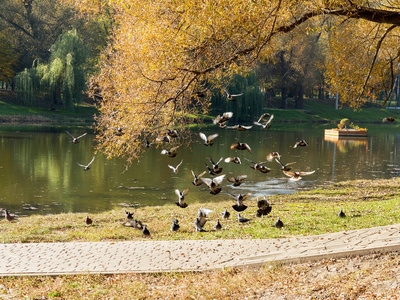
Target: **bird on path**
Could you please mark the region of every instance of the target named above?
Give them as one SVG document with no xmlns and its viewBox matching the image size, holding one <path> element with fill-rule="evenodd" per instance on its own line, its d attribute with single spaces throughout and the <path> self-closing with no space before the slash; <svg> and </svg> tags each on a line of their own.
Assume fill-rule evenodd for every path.
<svg viewBox="0 0 400 300">
<path fill-rule="evenodd" d="M 238 175 L 240 176 L 227 178 L 228 181 L 234 184 L 232 185 L 234 186 L 240 186 L 243 181 L 243 180 L 247 178 L 247 175 Z"/>
<path fill-rule="evenodd" d="M 224 92 L 225 91 L 227 99 L 230 101 L 234 101 L 237 99 L 234 99 L 243 95 L 243 93 L 239 94 L 230 94 L 226 88 L 223 88 Z"/>
<path fill-rule="evenodd" d="M 239 131 L 242 131 L 249 130 L 253 127 L 251 126 L 246 126 L 238 124 L 237 125 L 231 126 L 227 126 L 227 128 L 231 129 L 235 129 Z"/>
<path fill-rule="evenodd" d="M 174 219 L 171 226 L 171 231 L 178 231 L 180 227 L 179 223 L 178 225 L 179 221 L 176 219 Z"/>
<path fill-rule="evenodd" d="M 233 162 L 233 163 L 237 164 L 241 164 L 241 161 L 239 157 L 228 157 L 223 160 L 227 163 Z"/>
<path fill-rule="evenodd" d="M 225 174 L 223 175 L 221 175 L 212 179 L 210 178 L 200 178 L 203 182 L 203 183 L 207 185 L 207 186 L 210 190 L 211 195 L 215 195 L 221 192 L 221 188 L 220 185 L 222 182 L 225 176 Z"/>
<path fill-rule="evenodd" d="M 147 238 L 145 237 L 150 237 L 150 232 L 147 228 L 147 225 L 143 225 L 142 232 L 142 237 Z"/>
<path fill-rule="evenodd" d="M 181 160 L 181 162 L 175 167 L 171 165 L 168 165 L 168 166 L 176 175 L 178 173 L 178 169 L 181 164 L 182 164 L 183 160 Z"/>
<path fill-rule="evenodd" d="M 243 223 L 251 221 L 252 220 L 241 216 L 239 212 L 237 215 L 238 215 L 238 221 L 241 223 Z"/>
<path fill-rule="evenodd" d="M 186 188 L 185 190 L 181 192 L 177 189 L 175 189 L 175 192 L 178 197 L 178 202 L 175 202 L 175 204 L 182 208 L 186 208 L 188 205 L 188 204 L 184 202 L 184 197 L 188 194 L 189 190 L 189 188 Z"/>
<path fill-rule="evenodd" d="M 222 224 L 221 226 L 220 222 L 218 218 L 217 222 L 214 227 L 216 231 L 218 231 L 222 229 Z"/>
<path fill-rule="evenodd" d="M 303 172 L 299 171 L 295 172 L 289 171 L 283 171 L 283 173 L 287 176 L 291 178 L 289 180 L 293 181 L 297 181 L 301 179 L 302 177 L 300 176 L 304 176 L 313 174 L 315 171 L 314 169 L 313 171 L 307 172 Z"/>
<path fill-rule="evenodd" d="M 66 131 L 66 133 L 72 137 L 72 143 L 75 144 L 79 143 L 79 142 L 78 140 L 88 134 L 86 133 L 85 133 L 77 137 L 74 137 L 70 132 Z"/>
<path fill-rule="evenodd" d="M 230 217 L 230 213 L 226 210 L 228 209 L 226 209 L 221 213 L 223 218 L 226 219 L 228 219 Z"/>
<path fill-rule="evenodd" d="M 217 133 L 210 135 L 207 137 L 204 133 L 200 132 L 199 134 L 200 138 L 204 141 L 204 145 L 207 146 L 211 146 L 215 143 L 211 142 L 217 137 L 218 137 L 219 134 Z"/>
<path fill-rule="evenodd" d="M 179 147 L 180 146 L 175 146 L 177 147 L 174 147 L 169 150 L 163 149 L 161 152 L 162 155 L 167 155 L 167 156 L 172 158 L 176 156 L 177 155 L 176 151 Z"/>
<path fill-rule="evenodd" d="M 278 217 L 277 221 L 274 223 L 274 227 L 279 228 L 279 229 L 283 227 L 284 227 L 284 225 L 282 221 L 281 221 L 279 217 Z"/>
<path fill-rule="evenodd" d="M 86 225 L 88 226 L 92 224 L 93 222 L 94 221 L 90 218 L 88 217 L 90 216 L 86 216 L 85 221 Z"/>
<path fill-rule="evenodd" d="M 84 171 L 88 171 L 90 168 L 90 166 L 93 162 L 95 158 L 95 155 L 90 162 L 86 165 L 80 164 L 81 163 L 76 163 L 77 165 L 83 167 L 84 169 Z"/>
<path fill-rule="evenodd" d="M 230 149 L 247 150 L 252 154 L 252 151 L 250 147 L 247 143 L 236 142 L 236 143 L 231 144 Z"/>
<path fill-rule="evenodd" d="M 198 175 L 195 174 L 193 170 L 191 170 L 192 174 L 194 178 L 192 182 L 193 185 L 198 186 L 202 185 L 204 183 L 199 179 L 202 177 L 206 174 L 206 171 L 205 171 Z"/>
<path fill-rule="evenodd" d="M 251 193 L 234 195 L 235 194 L 228 193 L 230 196 L 236 199 L 237 203 L 231 207 L 234 209 L 234 210 L 239 212 L 243 211 L 248 208 L 246 207 L 248 206 L 244 205 L 243 201 L 246 200 L 249 195 L 251 195 Z"/>
<path fill-rule="evenodd" d="M 4 211 L 4 213 L 5 219 L 10 222 L 14 221 L 15 219 L 16 221 L 16 217 L 10 214 L 6 208 Z"/>
<path fill-rule="evenodd" d="M 290 165 L 292 165 L 296 163 L 296 162 L 285 163 L 287 164 L 280 163 L 282 162 L 276 158 L 275 157 L 276 162 L 281 166 L 281 170 L 284 171 L 290 171 L 291 169 Z"/>
<path fill-rule="evenodd" d="M 295 143 L 295 146 L 294 144 L 293 148 L 302 147 L 308 146 L 308 144 L 304 139 L 302 140 L 301 140 Z"/>
<path fill-rule="evenodd" d="M 338 214 L 338 217 L 343 218 L 347 217 L 345 216 L 347 215 L 343 212 L 342 208 Z"/>
</svg>

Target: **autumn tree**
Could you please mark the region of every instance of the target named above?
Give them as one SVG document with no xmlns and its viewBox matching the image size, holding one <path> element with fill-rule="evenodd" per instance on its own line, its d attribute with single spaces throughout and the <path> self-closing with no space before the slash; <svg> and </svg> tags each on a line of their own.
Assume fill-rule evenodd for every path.
<svg viewBox="0 0 400 300">
<path fill-rule="evenodd" d="M 0 35 L 0 50 L 1 48 L 0 55 L 0 81 L 6 82 L 13 78 L 14 76 L 14 68 L 18 61 L 18 55 L 12 46 L 7 40 L 7 39 Z"/>
<path fill-rule="evenodd" d="M 215 88 L 222 88 L 234 74 L 244 74 L 260 59 L 269 59 L 278 53 L 290 50 L 290 44 L 281 46 L 277 39 L 291 33 L 306 32 L 316 21 L 321 24 L 319 30 L 326 30 L 329 45 L 325 69 L 331 90 L 340 94 L 342 101 L 354 106 L 360 105 L 368 95 L 373 95 L 383 90 L 389 93 L 399 60 L 399 42 L 400 8 L 399 1 L 337 0 L 328 1 L 312 0 L 308 1 L 278 0 L 267 1 L 253 0 L 212 0 L 152 1 L 117 0 L 110 2 L 116 12 L 113 39 L 103 57 L 101 65 L 101 73 L 92 79 L 92 90 L 102 95 L 101 114 L 97 121 L 99 147 L 109 155 L 126 155 L 129 161 L 139 156 L 144 133 L 156 135 L 162 129 L 184 123 L 188 113 L 196 113 L 207 110 L 210 103 L 204 82 L 210 84 Z M 104 1 L 76 1 L 75 5 L 89 11 L 103 5 Z M 114 127 L 126 127 L 126 135 L 115 136 Z"/>
</svg>

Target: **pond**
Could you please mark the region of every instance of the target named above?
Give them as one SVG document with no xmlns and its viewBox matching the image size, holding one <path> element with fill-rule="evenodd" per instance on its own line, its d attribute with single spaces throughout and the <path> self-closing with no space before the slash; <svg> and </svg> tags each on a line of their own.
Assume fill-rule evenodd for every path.
<svg viewBox="0 0 400 300">
<path fill-rule="evenodd" d="M 213 128 L 202 130 L 207 135 L 215 133 L 219 134 L 211 147 L 204 146 L 197 131 L 193 131 L 193 142 L 189 147 L 181 146 L 177 151 L 176 157 L 172 158 L 161 154 L 161 150 L 170 145 L 151 146 L 139 161 L 126 169 L 126 163 L 121 159 L 107 159 L 99 152 L 89 170 L 85 171 L 75 163 L 87 164 L 92 159 L 94 151 L 94 135 L 90 133 L 80 139 L 78 144 L 73 144 L 71 138 L 64 130 L 69 130 L 75 137 L 85 133 L 85 129 L 69 128 L 17 128 L 3 127 L 0 131 L 0 208 L 6 208 L 17 215 L 42 214 L 54 214 L 64 212 L 98 212 L 116 208 L 174 203 L 177 199 L 174 190 L 189 188 L 189 194 L 184 198 L 189 203 L 233 199 L 226 192 L 235 194 L 251 192 L 255 196 L 291 193 L 299 189 L 310 188 L 330 182 L 358 179 L 380 179 L 400 176 L 400 133 L 383 130 L 371 131 L 366 139 L 328 140 L 324 139 L 324 129 L 281 131 L 251 129 L 243 132 L 225 129 Z M 222 184 L 222 192 L 212 196 L 205 185 L 198 187 L 192 185 L 193 178 L 191 170 L 198 174 L 206 170 L 205 164 L 211 165 L 207 158 L 211 156 L 215 161 L 230 156 L 237 156 L 241 158 L 242 164 L 220 162 L 223 172 L 228 177 L 243 175 L 248 176 L 240 186 L 235 187 L 225 180 Z M 265 174 L 250 168 L 250 163 L 246 159 L 256 162 L 266 161 L 267 154 L 275 150 L 280 153 L 282 163 L 297 162 L 292 167 L 293 171 L 315 171 L 315 173 L 304 177 L 299 181 L 293 182 L 281 171 L 277 162 L 273 161 L 264 164 L 273 170 Z M 252 150 L 252 154 L 245 150 L 231 150 L 230 145 L 236 141 L 248 143 Z M 302 139 L 306 140 L 309 146 L 293 148 L 294 143 Z M 175 166 L 183 159 L 178 174 L 173 173 L 168 164 Z M 212 177 L 207 173 L 204 177 Z"/>
</svg>

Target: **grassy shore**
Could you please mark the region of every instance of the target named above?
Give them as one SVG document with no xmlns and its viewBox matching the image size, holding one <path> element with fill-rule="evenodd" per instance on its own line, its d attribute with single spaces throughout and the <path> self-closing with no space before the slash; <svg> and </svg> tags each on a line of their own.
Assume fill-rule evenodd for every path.
<svg viewBox="0 0 400 300">
<path fill-rule="evenodd" d="M 134 210 L 134 217 L 146 224 L 151 232 L 153 239 L 164 240 L 255 238 L 278 238 L 305 235 L 312 235 L 400 223 L 400 216 L 395 208 L 400 207 L 400 180 L 357 181 L 349 181 L 309 191 L 301 191 L 293 194 L 272 196 L 267 199 L 273 207 L 270 214 L 261 218 L 256 217 L 256 198 L 246 200 L 247 210 L 242 212 L 243 216 L 254 219 L 250 223 L 242 224 L 238 223 L 235 211 L 231 208 L 235 201 L 227 201 L 215 203 L 189 203 L 189 207 L 182 209 L 174 205 L 140 207 Z M 21 218 L 16 222 L 0 221 L 1 241 L 9 243 L 49 242 L 94 241 L 117 241 L 142 239 L 140 230 L 136 230 L 122 225 L 125 220 L 125 212 L 121 209 L 89 215 L 94 221 L 93 225 L 87 227 L 84 221 L 86 214 L 74 213 L 51 215 L 36 215 Z M 204 228 L 207 232 L 195 232 L 194 221 L 200 207 L 208 208 L 214 211 L 209 217 L 209 221 Z M 180 221 L 181 230 L 177 232 L 170 232 L 171 221 L 176 218 Z M 279 216 L 286 226 L 280 230 L 272 226 Z M 231 213 L 231 218 L 221 221 L 221 213 L 226 207 Z M 213 227 L 219 218 L 223 226 L 223 231 L 214 231 Z M 337 215 L 341 208 L 348 216 L 342 220 Z"/>
<path fill-rule="evenodd" d="M 400 259 L 397 254 L 386 254 L 338 260 L 327 260 L 319 262 L 289 266 L 273 266 L 248 269 L 230 269 L 199 273 L 129 274 L 15 278 L 0 278 L 0 299 L 45 299 L 49 298 L 62 299 L 172 299 L 228 299 L 261 298 L 270 299 L 284 297 L 288 299 L 319 298 L 334 298 L 353 299 L 361 296 L 368 298 L 398 295 L 399 286 L 395 276 L 400 270 Z M 234 216 L 222 222 L 223 230 L 216 233 L 212 228 L 224 207 L 230 209 L 233 202 L 191 204 L 184 210 L 174 206 L 145 207 L 134 209 L 134 217 L 148 224 L 153 239 L 161 240 L 186 239 L 265 238 L 271 238 L 318 234 L 400 223 L 398 211 L 400 206 L 399 178 L 391 180 L 357 181 L 343 182 L 307 191 L 302 191 L 289 195 L 277 195 L 267 198 L 273 206 L 271 214 L 262 218 L 255 218 L 256 199 L 245 200 L 249 207 L 243 214 L 254 219 L 246 225 L 239 224 Z M 95 223 L 87 227 L 84 222 L 85 214 L 68 214 L 26 217 L 11 223 L 4 220 L 0 222 L 1 237 L 3 242 L 50 242 L 138 240 L 142 238 L 139 230 L 122 226 L 126 214 L 122 209 L 91 215 Z M 194 233 L 194 217 L 199 207 L 211 208 L 215 210 L 205 227 L 208 232 Z M 169 229 L 173 218 L 180 219 L 181 231 L 172 233 Z M 281 231 L 271 226 L 279 215 L 286 225 Z M 336 215 L 341 208 L 347 213 L 347 218 L 340 218 Z"/>
<path fill-rule="evenodd" d="M 76 105 L 73 110 L 59 109 L 53 111 L 48 108 L 35 107 L 31 107 L 13 103 L 10 93 L 3 90 L 4 91 L 0 91 L 0 123 L 13 124 L 38 124 L 42 125 L 46 124 L 51 125 L 57 124 L 73 126 L 92 125 L 94 120 L 93 116 L 98 113 L 96 106 L 84 103 L 80 105 Z"/>
<path fill-rule="evenodd" d="M 295 109 L 291 108 L 287 109 L 267 108 L 263 111 L 275 114 L 273 130 L 296 128 L 299 127 L 321 126 L 321 124 L 326 124 L 330 127 L 334 124 L 336 125 L 342 118 L 347 118 L 356 125 L 369 124 L 368 129 L 381 125 L 384 117 L 392 116 L 400 121 L 400 110 L 382 108 L 377 106 L 356 110 L 346 107 L 334 110 L 334 99 L 325 100 L 311 99 L 305 99 L 303 109 Z M 0 90 L 0 123 L 46 124 L 68 124 L 72 126 L 77 125 L 92 124 L 94 115 L 99 113 L 94 105 L 84 104 L 75 106 L 74 110 L 60 109 L 53 111 L 47 108 L 29 107 L 23 105 L 15 104 L 12 95 L 10 91 Z M 191 115 L 186 117 L 196 120 L 199 118 L 205 120 L 205 124 L 209 124 L 212 117 L 201 115 L 199 116 Z M 390 124 L 386 124 L 388 129 L 400 129 L 400 123 L 397 121 Z M 289 107 L 293 107 L 293 103 L 289 102 Z M 278 107 L 280 101 L 276 100 Z"/>
</svg>

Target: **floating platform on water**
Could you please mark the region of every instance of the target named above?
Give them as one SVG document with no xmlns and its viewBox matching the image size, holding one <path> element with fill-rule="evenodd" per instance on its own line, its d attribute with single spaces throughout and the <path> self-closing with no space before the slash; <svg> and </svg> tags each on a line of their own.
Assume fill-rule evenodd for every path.
<svg viewBox="0 0 400 300">
<path fill-rule="evenodd" d="M 348 137 L 353 137 L 360 138 L 367 137 L 367 130 L 347 129 L 325 129 L 325 136 L 333 137 L 337 138 Z"/>
</svg>

